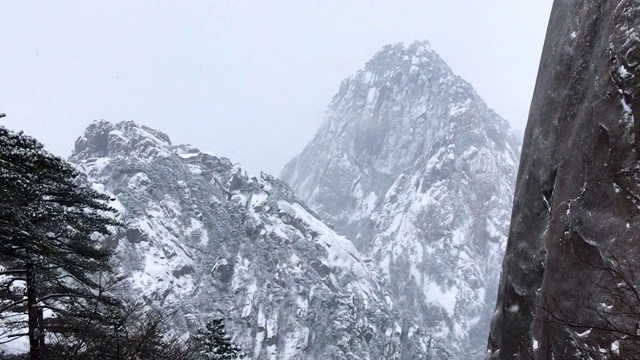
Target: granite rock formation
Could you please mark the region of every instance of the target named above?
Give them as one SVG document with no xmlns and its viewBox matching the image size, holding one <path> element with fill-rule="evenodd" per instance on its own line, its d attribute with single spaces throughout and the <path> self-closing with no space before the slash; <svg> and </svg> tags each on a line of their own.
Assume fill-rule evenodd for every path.
<svg viewBox="0 0 640 360">
<path fill-rule="evenodd" d="M 165 133 L 131 122 L 112 123 L 100 121 L 92 123 L 78 140 L 70 160 L 84 176 L 87 185 L 114 196 L 118 219 L 125 225 L 103 241 L 114 249 L 122 270 L 130 275 L 133 297 L 145 299 L 147 306 L 169 308 L 177 312 L 174 330 L 180 334 L 195 329 L 211 317 L 224 317 L 230 336 L 254 359 L 426 359 L 428 350 L 434 357 L 454 359 L 441 343 L 430 340 L 424 328 L 388 301 L 388 291 L 382 287 L 377 274 L 348 239 L 337 234 L 300 200 L 293 193 L 286 184 L 267 174 L 247 175 L 240 166 L 225 158 L 185 145 L 174 145 Z"/>
<path fill-rule="evenodd" d="M 499 271 L 508 232 L 511 204 L 519 150 L 508 123 L 487 106 L 470 84 L 458 77 L 426 42 L 385 46 L 358 72 L 344 81 L 328 107 L 325 122 L 303 152 L 286 165 L 281 176 L 304 201 L 324 219 L 334 224 L 337 231 L 347 236 L 383 276 L 395 307 L 415 316 L 417 322 L 424 325 L 429 335 L 443 342 L 462 359 L 481 359 L 485 354 L 487 330 L 495 300 Z"/>
<path fill-rule="evenodd" d="M 640 0 L 556 0 L 553 6 L 523 146 L 509 236 L 488 347 L 488 359 L 637 359 L 638 339 L 637 311 L 640 307 L 635 289 L 638 283 L 634 274 L 640 265 L 640 147 L 640 38 Z M 615 333 L 614 327 L 627 333 Z"/>
</svg>

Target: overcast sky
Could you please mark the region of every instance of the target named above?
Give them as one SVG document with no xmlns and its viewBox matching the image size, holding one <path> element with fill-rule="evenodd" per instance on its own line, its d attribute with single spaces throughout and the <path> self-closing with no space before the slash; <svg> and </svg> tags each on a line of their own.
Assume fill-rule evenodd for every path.
<svg viewBox="0 0 640 360">
<path fill-rule="evenodd" d="M 22 130 L 42 141 L 49 150 L 61 156 L 68 156 L 75 140 L 93 119 L 113 121 L 133 120 L 165 132 L 177 143 L 189 143 L 244 164 L 251 172 L 263 170 L 277 175 L 287 160 L 302 150 L 321 123 L 324 109 L 344 78 L 354 73 L 384 44 L 427 39 L 456 72 L 472 84 L 489 105 L 518 128 L 524 129 L 552 0 L 391 0 L 387 1 L 341 0 L 254 0 L 166 1 L 151 0 L 101 1 L 40 1 L 6 0 L 0 3 L 0 111 L 9 115 L 0 122 L 14 130 Z"/>
</svg>

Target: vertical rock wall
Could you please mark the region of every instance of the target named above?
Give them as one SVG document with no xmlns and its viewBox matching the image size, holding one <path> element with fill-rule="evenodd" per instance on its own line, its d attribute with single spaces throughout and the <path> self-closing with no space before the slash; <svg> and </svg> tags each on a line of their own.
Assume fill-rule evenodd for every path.
<svg viewBox="0 0 640 360">
<path fill-rule="evenodd" d="M 606 315 L 622 308 L 624 300 L 616 299 L 609 269 L 620 263 L 623 270 L 634 272 L 640 262 L 639 222 L 640 176 L 639 170 L 640 122 L 640 0 L 556 0 L 553 7 L 522 150 L 510 231 L 488 346 L 488 359 L 572 359 L 625 357 L 619 341 L 609 331 L 597 330 L 613 318 Z M 625 320 L 616 318 L 626 327 Z"/>
</svg>

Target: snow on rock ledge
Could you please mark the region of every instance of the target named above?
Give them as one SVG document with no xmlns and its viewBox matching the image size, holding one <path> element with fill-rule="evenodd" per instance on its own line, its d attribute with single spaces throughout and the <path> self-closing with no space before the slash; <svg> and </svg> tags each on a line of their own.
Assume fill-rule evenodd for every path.
<svg viewBox="0 0 640 360">
<path fill-rule="evenodd" d="M 488 325 L 496 292 L 500 265 L 506 241 L 518 155 L 518 144 L 513 138 L 507 121 L 490 109 L 469 84 L 455 74 L 426 42 L 385 46 L 359 71 L 344 81 L 328 107 L 325 122 L 305 150 L 286 166 L 281 175 L 301 198 L 351 240 L 385 278 L 394 307 L 415 315 L 419 322 L 427 325 L 428 334 L 447 343 L 462 359 L 479 359 L 484 356 Z M 409 326 L 401 330 L 409 334 Z"/>
<path fill-rule="evenodd" d="M 161 132 L 129 122 L 113 124 L 102 120 L 91 125 L 76 143 L 76 150 L 69 159 L 86 175 L 86 183 L 114 195 L 124 227 L 105 240 L 105 244 L 115 248 L 122 268 L 130 274 L 136 295 L 140 294 L 150 306 L 174 307 L 181 314 L 176 321 L 176 328 L 182 331 L 192 329 L 209 316 L 225 316 L 230 333 L 246 352 L 255 358 L 280 359 L 368 359 L 424 358 L 428 340 L 425 330 L 413 323 L 411 336 L 402 337 L 395 329 L 412 322 L 404 314 L 392 310 L 384 299 L 389 295 L 380 287 L 379 278 L 348 239 L 337 234 L 300 200 L 293 193 L 286 184 L 269 175 L 249 176 L 230 160 L 184 145 L 176 146 Z M 431 347 L 437 354 L 441 346 L 436 341 Z"/>
</svg>

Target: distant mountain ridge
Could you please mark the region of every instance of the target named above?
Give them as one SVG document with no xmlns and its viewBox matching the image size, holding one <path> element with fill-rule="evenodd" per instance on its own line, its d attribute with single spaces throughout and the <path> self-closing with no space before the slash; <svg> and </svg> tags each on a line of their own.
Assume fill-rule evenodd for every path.
<svg viewBox="0 0 640 360">
<path fill-rule="evenodd" d="M 416 42 L 410 45 L 398 44 L 385 46 L 356 74 L 344 80 L 328 107 L 325 121 L 313 139 L 298 156 L 285 166 L 280 177 L 290 184 L 295 193 L 323 218 L 335 224 L 336 230 L 349 238 L 383 276 L 395 308 L 414 315 L 417 322 L 425 326 L 429 335 L 444 342 L 462 359 L 479 359 L 483 356 L 509 224 L 512 198 L 520 145 L 511 132 L 508 122 L 491 110 L 468 83 L 455 74 L 426 42 Z"/>
</svg>

